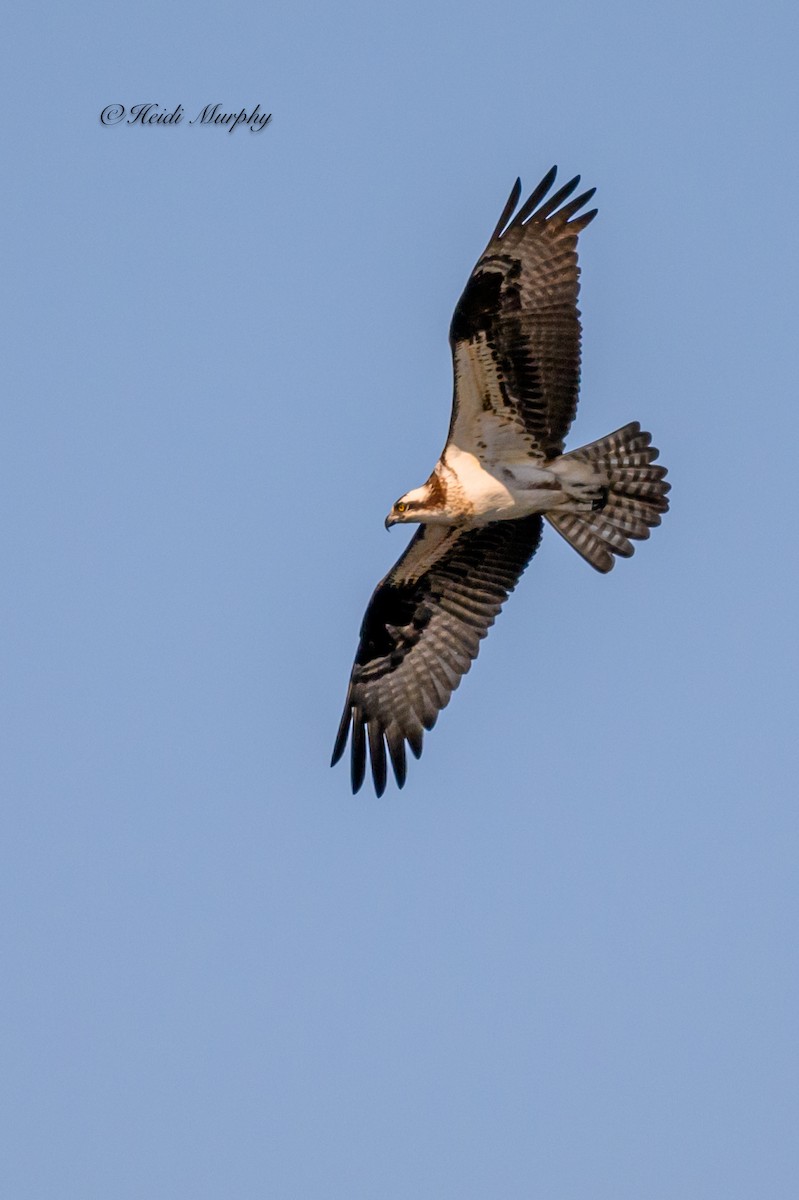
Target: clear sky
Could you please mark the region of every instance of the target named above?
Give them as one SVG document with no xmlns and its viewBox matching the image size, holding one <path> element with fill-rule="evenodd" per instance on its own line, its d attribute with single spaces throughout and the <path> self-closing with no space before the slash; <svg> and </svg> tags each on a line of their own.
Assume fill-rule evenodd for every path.
<svg viewBox="0 0 799 1200">
<path fill-rule="evenodd" d="M 0 1193 L 15 1200 L 676 1200 L 795 1197 L 797 1176 L 797 725 L 796 16 L 791 4 L 477 3 L 164 5 L 18 5 L 5 38 L 2 111 L 6 337 L 2 446 L 2 715 Z M 608 577 L 597 576 L 552 530 L 399 792 L 351 797 L 346 766 L 328 766 L 365 602 L 408 538 L 382 525 L 392 501 L 426 477 L 445 441 L 451 388 L 447 330 L 453 307 L 518 173 L 531 188 L 553 162 L 597 189 L 598 217 L 582 238 L 584 375 L 573 447 L 636 419 L 652 430 L 673 483 L 672 510 L 658 531 Z M 149 102 L 187 114 L 179 126 L 101 125 L 104 106 Z M 214 102 L 274 114 L 261 133 L 188 124 Z"/>
</svg>

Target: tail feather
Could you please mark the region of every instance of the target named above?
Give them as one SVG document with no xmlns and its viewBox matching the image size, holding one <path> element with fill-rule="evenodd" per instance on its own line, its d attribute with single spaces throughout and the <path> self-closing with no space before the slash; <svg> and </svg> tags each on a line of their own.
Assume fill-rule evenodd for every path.
<svg viewBox="0 0 799 1200">
<path fill-rule="evenodd" d="M 552 510 L 546 514 L 548 521 L 590 564 L 603 573 L 613 569 L 615 555 L 629 558 L 635 551 L 630 539 L 643 540 L 649 537 L 650 529 L 660 524 L 661 516 L 669 508 L 667 496 L 670 486 L 665 480 L 666 468 L 651 465 L 660 453 L 651 444 L 651 434 L 641 430 L 637 421 L 607 436 L 562 457 L 591 465 L 604 482 L 606 499 L 600 508 L 586 512 Z"/>
</svg>

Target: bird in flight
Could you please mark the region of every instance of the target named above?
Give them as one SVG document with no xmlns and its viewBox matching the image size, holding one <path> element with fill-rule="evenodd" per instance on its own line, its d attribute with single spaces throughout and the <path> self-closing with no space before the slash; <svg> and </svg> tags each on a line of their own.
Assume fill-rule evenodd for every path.
<svg viewBox="0 0 799 1200">
<path fill-rule="evenodd" d="M 632 539 L 644 540 L 668 508 L 666 468 L 653 464 L 659 453 L 636 421 L 590 444 L 564 454 L 564 441 L 577 409 L 580 366 L 577 236 L 592 221 L 598 210 L 583 211 L 595 188 L 570 199 L 581 179 L 577 176 L 550 195 L 557 174 L 554 166 L 518 209 L 522 181 L 517 180 L 486 248 L 473 270 L 451 320 L 450 337 L 454 374 L 454 399 L 446 447 L 428 480 L 396 501 L 385 524 L 416 523 L 420 526 L 400 559 L 378 585 L 367 607 L 331 764 L 341 759 L 351 732 L 351 783 L 356 793 L 366 777 L 367 747 L 377 796 L 385 790 L 389 758 L 399 787 L 406 781 L 406 745 L 418 759 L 424 739 L 478 653 L 479 645 L 539 546 L 544 518 L 599 572 L 609 572 L 616 559 L 633 555 Z"/>
</svg>

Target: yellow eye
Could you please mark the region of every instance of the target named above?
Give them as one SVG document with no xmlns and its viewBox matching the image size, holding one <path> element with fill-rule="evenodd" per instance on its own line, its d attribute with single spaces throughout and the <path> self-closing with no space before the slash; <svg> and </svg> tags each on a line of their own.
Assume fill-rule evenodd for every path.
<svg viewBox="0 0 799 1200">
<path fill-rule="evenodd" d="M 403 513 L 406 511 L 407 505 L 405 502 L 397 502 L 396 508 L 399 513 Z"/>
</svg>

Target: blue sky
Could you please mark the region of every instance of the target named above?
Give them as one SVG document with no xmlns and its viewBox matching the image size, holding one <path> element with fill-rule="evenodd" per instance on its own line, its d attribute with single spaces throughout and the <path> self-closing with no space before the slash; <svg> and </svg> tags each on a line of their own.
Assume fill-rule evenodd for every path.
<svg viewBox="0 0 799 1200">
<path fill-rule="evenodd" d="M 796 18 L 789 5 L 475 4 L 154 6 L 23 6 L 13 11 L 4 73 L 6 350 L 3 456 L 2 983 L 2 1193 L 18 1200 L 171 1198 L 663 1200 L 793 1196 L 797 1177 L 796 384 L 794 361 Z M 365 602 L 408 536 L 382 524 L 395 497 L 424 480 L 444 443 L 451 388 L 447 330 L 452 308 L 518 173 L 531 188 L 553 162 L 597 189 L 599 216 L 581 240 L 584 373 L 573 447 L 636 419 L 652 430 L 673 484 L 672 511 L 650 540 L 608 577 L 596 576 L 552 530 L 399 794 L 350 796 L 346 769 L 327 766 Z M 213 102 L 274 113 L 263 133 L 202 127 L 102 127 L 98 113 L 109 103 L 183 105 L 188 117 Z"/>
</svg>

